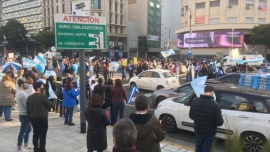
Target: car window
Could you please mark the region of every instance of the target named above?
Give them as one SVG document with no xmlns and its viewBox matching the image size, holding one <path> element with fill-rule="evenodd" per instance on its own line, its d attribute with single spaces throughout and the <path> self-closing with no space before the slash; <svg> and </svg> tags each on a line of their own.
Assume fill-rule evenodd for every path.
<svg viewBox="0 0 270 152">
<path fill-rule="evenodd" d="M 174 76 L 172 73 L 168 72 L 164 72 L 161 74 L 163 74 L 165 78 L 175 77 Z"/>
<path fill-rule="evenodd" d="M 192 99 L 195 95 L 194 91 L 190 91 L 190 92 L 179 98 L 178 97 L 178 101 L 176 102 L 181 103 L 189 103 L 190 99 L 191 101 Z"/>
<path fill-rule="evenodd" d="M 269 113 L 269 112 L 266 106 L 262 100 L 253 100 L 251 106 L 252 111 L 260 113 Z"/>
<path fill-rule="evenodd" d="M 140 77 L 152 77 L 152 72 L 148 71 L 144 72 L 141 74 L 140 73 Z"/>
<path fill-rule="evenodd" d="M 152 73 L 152 78 L 160 78 L 160 77 L 159 73 L 155 72 Z"/>
<path fill-rule="evenodd" d="M 247 98 L 244 97 L 236 94 L 222 93 L 221 92 L 219 99 L 219 104 L 220 102 L 221 109 L 235 110 L 242 111 L 248 111 L 250 109 L 250 105 L 247 99 Z"/>
<path fill-rule="evenodd" d="M 226 76 L 220 80 L 218 79 L 216 80 L 221 81 L 224 83 L 228 83 L 239 84 L 240 75 L 229 75 L 227 76 Z"/>
<path fill-rule="evenodd" d="M 187 93 L 193 91 L 193 90 L 190 84 L 188 85 L 187 85 L 180 87 L 175 90 L 175 92 L 180 93 Z"/>
</svg>

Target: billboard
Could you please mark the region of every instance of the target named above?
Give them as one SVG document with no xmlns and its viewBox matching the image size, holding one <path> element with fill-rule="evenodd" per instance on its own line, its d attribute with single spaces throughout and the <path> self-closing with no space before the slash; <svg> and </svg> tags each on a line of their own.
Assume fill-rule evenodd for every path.
<svg viewBox="0 0 270 152">
<path fill-rule="evenodd" d="M 227 48 L 232 47 L 236 48 L 240 48 L 243 46 L 244 36 L 242 31 L 218 31 L 212 32 L 206 31 L 208 32 L 199 32 L 193 33 L 190 35 L 189 33 L 185 33 L 178 35 L 177 40 L 177 47 L 180 48 L 188 48 L 190 44 L 191 48 L 194 48 L 210 47 Z"/>
</svg>

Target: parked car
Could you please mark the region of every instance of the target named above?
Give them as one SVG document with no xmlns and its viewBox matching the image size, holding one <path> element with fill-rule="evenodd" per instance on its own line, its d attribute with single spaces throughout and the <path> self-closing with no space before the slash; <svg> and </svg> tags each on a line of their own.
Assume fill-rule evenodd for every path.
<svg viewBox="0 0 270 152">
<path fill-rule="evenodd" d="M 150 69 L 152 70 L 148 70 L 144 71 L 138 75 L 131 78 L 129 82 L 129 84 L 130 88 L 134 87 L 138 87 L 139 89 L 152 90 L 166 89 L 172 89 L 176 88 L 180 86 L 179 80 L 168 70 L 158 69 Z"/>
<path fill-rule="evenodd" d="M 223 118 L 224 120 L 224 124 L 217 128 L 217 132 L 216 137 L 226 139 L 226 136 L 236 134 L 244 138 L 244 151 L 260 151 L 264 142 L 270 137 L 270 127 L 269 123 L 270 117 L 270 92 L 268 91 L 260 90 L 244 87 L 225 85 L 214 85 L 215 89 L 216 101 L 220 104 Z M 174 132 L 177 128 L 189 131 L 194 132 L 194 122 L 189 117 L 190 106 L 193 100 L 197 98 L 197 97 L 193 91 L 191 91 L 179 97 L 171 98 L 164 100 L 160 103 L 155 111 L 155 115 L 161 122 L 162 128 L 168 132 Z"/>
<path fill-rule="evenodd" d="M 247 73 L 269 73 L 269 69 L 268 71 L 267 67 L 258 65 L 255 65 L 251 66 L 256 68 L 256 71 L 252 70 L 247 71 Z M 233 73 L 233 68 L 236 66 L 232 66 L 227 68 L 227 73 Z M 246 73 L 246 71 L 239 71 L 239 70 L 238 68 L 236 73 Z"/>
</svg>

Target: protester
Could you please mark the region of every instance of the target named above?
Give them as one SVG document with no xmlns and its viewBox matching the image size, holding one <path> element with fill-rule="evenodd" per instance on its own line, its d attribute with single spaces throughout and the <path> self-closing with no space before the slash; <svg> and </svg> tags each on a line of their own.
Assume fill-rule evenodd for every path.
<svg viewBox="0 0 270 152">
<path fill-rule="evenodd" d="M 20 130 L 18 137 L 17 146 L 17 150 L 22 150 L 22 144 L 24 141 L 24 147 L 27 148 L 28 146 L 29 134 L 31 131 L 31 127 L 26 111 L 26 104 L 27 96 L 28 96 L 26 92 L 25 91 L 25 87 L 28 85 L 26 85 L 24 80 L 20 79 L 17 82 L 17 83 L 19 87 L 17 90 L 15 98 L 18 106 L 19 115 L 19 119 L 21 123 Z"/>
<path fill-rule="evenodd" d="M 72 74 L 68 77 L 71 78 L 71 82 L 73 83 L 73 87 L 76 88 L 78 88 L 78 84 L 77 83 L 79 78 L 75 71 L 74 70 L 70 70 L 72 71 Z"/>
<path fill-rule="evenodd" d="M 130 114 L 129 117 L 133 122 L 135 125 L 137 129 L 138 133 L 136 145 L 137 150 L 141 152 L 159 152 L 161 151 L 159 142 L 160 143 L 165 137 L 165 133 L 162 129 L 158 119 L 150 113 L 148 113 L 149 106 L 147 97 L 142 95 L 135 98 L 135 107 L 137 112 L 135 113 Z"/>
<path fill-rule="evenodd" d="M 109 67 L 109 73 L 108 77 L 111 78 L 115 77 L 114 76 L 114 66 L 112 62 L 110 60 Z"/>
<path fill-rule="evenodd" d="M 214 87 L 209 85 L 205 87 L 204 91 L 204 95 L 200 95 L 200 97 L 192 102 L 190 109 L 189 116 L 193 121 L 194 119 L 194 128 L 196 135 L 196 152 L 210 152 L 211 146 L 215 137 L 217 126 L 221 126 L 224 122 L 221 114 L 221 109 L 219 104 L 215 101 L 213 97 L 214 93 Z"/>
<path fill-rule="evenodd" d="M 134 65 L 132 60 L 130 60 L 130 63 L 128 65 L 129 76 L 129 80 L 133 77 L 134 71 Z"/>
<path fill-rule="evenodd" d="M 33 138 L 34 152 L 46 152 L 46 139 L 48 127 L 48 111 L 49 109 L 54 107 L 55 105 L 53 102 L 49 101 L 46 95 L 40 93 L 44 90 L 44 85 L 40 82 L 34 82 L 33 86 L 36 92 L 28 97 L 26 102 L 26 106 L 28 118 L 32 125 L 33 129 Z"/>
<path fill-rule="evenodd" d="M 94 64 L 94 69 L 96 73 L 96 78 L 99 78 L 99 74 L 100 66 L 98 61 L 97 59 L 95 66 Z"/>
<path fill-rule="evenodd" d="M 108 71 L 109 71 L 107 63 L 104 63 L 103 66 L 103 70 L 102 68 L 105 84 L 107 82 L 108 76 Z"/>
<path fill-rule="evenodd" d="M 85 117 L 88 122 L 87 141 L 87 146 L 88 152 L 93 152 L 95 149 L 97 152 L 101 152 L 106 149 L 107 149 L 107 131 L 106 127 L 109 123 L 108 114 L 104 109 L 102 109 L 103 104 L 103 100 L 102 99 L 98 94 L 94 94 L 91 98 L 88 104 L 88 107 L 85 113 L 84 112 Z"/>
<path fill-rule="evenodd" d="M 126 92 L 124 88 L 120 79 L 116 79 L 115 81 L 115 85 L 112 90 L 113 94 L 113 112 L 114 112 L 113 116 L 113 120 L 112 124 L 114 124 L 117 120 L 118 114 L 119 112 L 119 116 L 121 120 L 123 117 L 124 110 L 125 104 L 128 100 L 127 99 Z"/>
<path fill-rule="evenodd" d="M 113 141 L 114 143 L 113 152 L 138 152 L 136 149 L 137 131 L 135 126 L 131 120 L 127 118 L 124 118 L 122 119 L 114 125 L 113 130 Z"/>
<path fill-rule="evenodd" d="M 6 122 L 7 121 L 12 121 L 13 119 L 11 117 L 12 106 L 16 105 L 15 104 L 14 96 L 16 92 L 15 81 L 14 83 L 9 75 L 5 75 L 0 83 L 0 116 L 1 117 L 4 112 Z"/>
<path fill-rule="evenodd" d="M 90 79 L 90 73 L 91 72 L 87 71 L 85 73 L 85 86 L 86 92 L 85 90 L 86 96 L 86 98 L 88 101 L 91 95 L 90 86 L 90 81 L 89 83 Z"/>
<path fill-rule="evenodd" d="M 109 78 L 107 84 L 106 82 L 105 95 L 105 102 L 103 106 L 103 109 L 108 109 L 106 108 L 110 107 L 110 120 L 112 123 L 113 119 L 112 121 L 113 117 L 113 102 L 112 104 L 113 94 L 112 89 L 114 85 L 113 82 L 113 80 Z"/>
<path fill-rule="evenodd" d="M 189 63 L 187 71 L 188 71 L 187 74 L 186 80 L 187 82 L 191 82 L 195 77 L 195 67 L 190 59 Z"/>
<path fill-rule="evenodd" d="M 101 96 L 103 100 L 104 98 L 104 93 L 105 89 L 103 85 L 103 79 L 101 78 L 98 79 L 98 84 L 94 87 L 93 94 L 97 94 Z"/>
<path fill-rule="evenodd" d="M 73 83 L 69 81 L 70 82 L 67 82 L 63 91 L 63 101 L 62 106 L 65 107 L 66 111 L 65 112 L 65 120 L 64 124 L 67 125 L 72 126 L 76 125 L 73 123 L 73 115 L 74 107 L 77 103 L 76 102 L 77 97 L 80 93 L 80 90 L 75 90 L 73 87 Z"/>
</svg>

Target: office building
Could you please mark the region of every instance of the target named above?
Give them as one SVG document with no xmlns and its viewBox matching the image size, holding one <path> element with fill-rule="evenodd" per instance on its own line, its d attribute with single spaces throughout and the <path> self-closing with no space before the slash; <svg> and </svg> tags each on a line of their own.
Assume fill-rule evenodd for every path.
<svg viewBox="0 0 270 152">
<path fill-rule="evenodd" d="M 138 54 L 139 58 L 151 57 L 155 57 L 160 56 L 160 52 L 161 48 L 160 49 L 161 33 L 161 0 L 128 0 L 128 13 L 129 18 L 128 19 L 129 21 L 137 23 L 138 33 Z"/>
<path fill-rule="evenodd" d="M 250 37 L 251 30 L 254 26 L 258 26 L 260 24 L 265 24 L 270 22 L 270 0 L 198 0 L 194 1 L 188 0 L 182 0 L 181 9 L 181 16 L 180 29 L 176 30 L 176 33 L 179 34 L 177 44 L 178 47 L 181 48 L 181 54 L 186 55 L 191 52 L 193 56 L 204 56 L 204 57 L 216 55 L 219 57 L 223 57 L 224 55 L 228 55 L 230 50 L 238 48 L 241 54 L 246 52 L 244 42 L 250 50 L 252 47 L 249 37 Z M 261 54 L 265 54 L 264 47 L 258 47 L 254 50 Z"/>
<path fill-rule="evenodd" d="M 127 40 L 128 14 L 127 10 L 128 4 L 127 6 L 127 1 L 123 0 L 80 0 L 81 3 L 84 3 L 84 8 L 78 5 L 78 6 L 72 5 L 72 1 L 68 0 L 44 0 L 42 4 L 43 23 L 44 27 L 54 27 L 54 18 L 53 14 L 63 13 L 64 14 L 76 15 L 78 12 L 78 10 L 75 10 L 74 7 L 79 7 L 84 16 L 85 15 L 98 16 L 102 16 L 106 17 L 107 21 L 107 30 L 108 50 L 102 50 L 99 52 L 108 57 L 110 51 L 110 55 L 116 57 L 123 56 L 127 57 L 128 53 Z"/>
<path fill-rule="evenodd" d="M 3 26 L 4 25 L 8 22 L 9 19 L 15 19 L 22 23 L 28 32 L 28 36 L 38 33 L 38 31 L 42 29 L 42 20 L 41 1 L 43 0 L 3 0 L 2 3 L 2 21 L 1 25 Z"/>
</svg>

